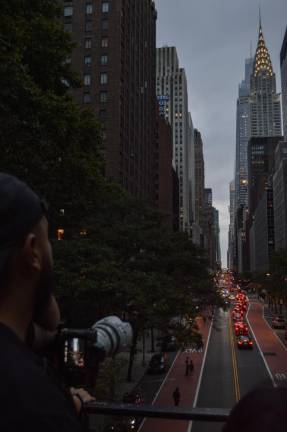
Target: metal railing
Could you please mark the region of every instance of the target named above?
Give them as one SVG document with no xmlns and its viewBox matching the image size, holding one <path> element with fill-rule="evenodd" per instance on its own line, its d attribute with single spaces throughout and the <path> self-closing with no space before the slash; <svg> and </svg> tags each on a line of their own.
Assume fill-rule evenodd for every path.
<svg viewBox="0 0 287 432">
<path fill-rule="evenodd" d="M 88 415 L 96 414 L 97 415 L 111 415 L 131 417 L 143 419 L 145 418 L 168 419 L 180 421 L 194 421 L 217 422 L 225 422 L 230 414 L 230 409 L 212 408 L 171 408 L 173 407 L 165 408 L 161 408 L 145 405 L 147 406 L 137 406 L 126 404 L 114 404 L 94 402 L 89 403 L 85 404 L 85 413 Z"/>
</svg>

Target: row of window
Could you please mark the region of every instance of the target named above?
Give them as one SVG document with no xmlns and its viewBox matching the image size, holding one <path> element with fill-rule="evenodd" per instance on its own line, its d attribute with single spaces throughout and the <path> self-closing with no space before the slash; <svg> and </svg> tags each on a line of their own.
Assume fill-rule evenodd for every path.
<svg viewBox="0 0 287 432">
<path fill-rule="evenodd" d="M 107 101 L 107 92 L 100 92 L 99 98 L 101 103 L 106 103 Z M 91 103 L 91 94 L 89 93 L 84 93 L 84 95 L 83 100 L 85 104 L 90 103 Z"/>
<path fill-rule="evenodd" d="M 73 16 L 73 6 L 69 5 L 68 6 L 64 6 L 64 17 L 69 17 Z M 101 7 L 102 13 L 108 13 L 110 10 L 110 5 L 108 1 L 103 1 Z M 86 3 L 85 7 L 85 11 L 87 15 L 91 15 L 93 12 L 93 5 L 90 3 Z"/>
<path fill-rule="evenodd" d="M 100 60 L 100 64 L 103 65 L 107 65 L 108 63 L 108 56 L 107 54 L 103 54 L 102 56 L 101 54 Z M 92 56 L 88 55 L 87 54 L 84 58 L 84 64 L 88 66 L 90 66 L 92 63 Z"/>
<path fill-rule="evenodd" d="M 102 72 L 101 74 L 100 72 L 100 83 L 103 85 L 108 83 L 108 74 L 106 72 Z M 91 82 L 92 78 L 91 79 L 91 74 L 84 74 L 84 85 L 87 86 L 91 86 Z"/>
</svg>

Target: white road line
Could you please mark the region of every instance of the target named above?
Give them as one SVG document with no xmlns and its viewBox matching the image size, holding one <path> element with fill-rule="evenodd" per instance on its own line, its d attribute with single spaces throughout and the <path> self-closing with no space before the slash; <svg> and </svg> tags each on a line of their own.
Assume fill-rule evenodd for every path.
<svg viewBox="0 0 287 432">
<path fill-rule="evenodd" d="M 276 332 L 275 329 L 274 330 L 270 324 L 269 324 L 264 315 L 264 307 L 263 305 L 262 312 L 262 316 L 265 321 L 274 334 L 275 334 L 283 348 L 284 348 L 285 351 L 287 351 L 287 348 L 286 347 Z"/>
<path fill-rule="evenodd" d="M 206 357 L 210 339 L 211 333 L 211 332 L 213 325 L 214 317 L 213 317 L 211 322 L 207 340 L 205 347 L 205 349 L 202 363 L 199 377 L 196 390 L 195 396 L 193 404 L 193 408 L 195 408 L 196 407 L 202 379 L 204 367 L 205 367 Z M 191 420 L 188 425 L 187 432 L 191 432 L 193 422 Z"/>
<path fill-rule="evenodd" d="M 179 350 L 166 376 L 162 382 L 162 383 L 159 388 L 159 389 L 156 394 L 151 404 L 153 405 L 158 397 L 162 389 L 162 388 L 166 382 L 171 372 L 176 361 L 180 355 L 181 354 L 181 350 L 180 352 Z M 138 432 L 140 432 L 146 420 L 146 418 L 144 418 L 138 429 Z"/>
<path fill-rule="evenodd" d="M 247 310 L 246 319 L 247 321 L 250 329 L 259 351 L 264 363 L 267 370 L 270 376 L 272 383 L 274 387 L 277 387 L 277 384 L 276 384 L 273 376 L 269 367 L 262 351 L 255 335 L 252 328 L 249 320 L 248 317 L 249 310 L 251 306 L 249 302 L 248 312 Z"/>
</svg>

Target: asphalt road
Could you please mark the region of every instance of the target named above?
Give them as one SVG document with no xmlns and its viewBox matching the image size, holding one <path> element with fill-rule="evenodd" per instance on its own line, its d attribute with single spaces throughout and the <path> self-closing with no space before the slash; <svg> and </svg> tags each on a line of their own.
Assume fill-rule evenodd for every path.
<svg viewBox="0 0 287 432">
<path fill-rule="evenodd" d="M 238 400 L 252 389 L 263 383 L 271 384 L 271 381 L 255 341 L 253 350 L 240 350 L 237 348 L 229 313 L 219 309 L 216 313 L 213 327 L 211 335 L 201 384 L 196 407 L 232 408 L 236 402 Z M 192 432 L 216 432 L 222 430 L 222 424 L 194 422 L 192 426 Z"/>
<path fill-rule="evenodd" d="M 200 389 L 196 406 L 199 407 L 230 408 L 234 405 L 236 398 L 233 373 L 233 367 L 231 345 L 230 340 L 229 313 L 221 309 L 216 312 L 210 338 Z M 222 424 L 209 423 L 203 422 L 193 422 L 191 432 L 216 432 L 222 430 Z"/>
</svg>

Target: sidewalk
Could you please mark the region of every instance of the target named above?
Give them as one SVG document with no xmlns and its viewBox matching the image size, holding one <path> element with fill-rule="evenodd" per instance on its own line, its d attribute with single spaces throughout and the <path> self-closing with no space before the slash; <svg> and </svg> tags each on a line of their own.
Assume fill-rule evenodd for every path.
<svg viewBox="0 0 287 432">
<path fill-rule="evenodd" d="M 146 336 L 145 347 L 145 353 L 143 357 L 143 343 L 142 339 L 139 339 L 137 345 L 137 352 L 135 356 L 133 365 L 132 374 L 132 381 L 127 383 L 126 376 L 127 378 L 129 359 L 129 353 L 119 353 L 116 358 L 125 360 L 125 364 L 121 371 L 120 383 L 116 391 L 116 397 L 117 401 L 121 402 L 124 394 L 129 393 L 135 388 L 144 375 L 146 371 L 150 361 L 151 357 L 157 352 L 159 352 L 159 348 L 157 345 L 157 340 L 156 340 L 159 335 L 158 331 L 154 330 L 154 339 L 155 351 L 151 353 L 151 338 Z"/>
</svg>

